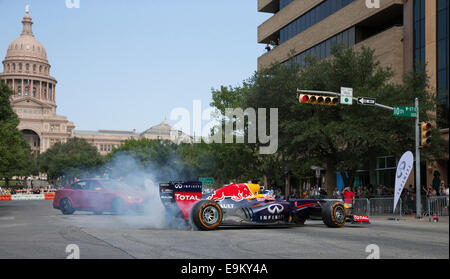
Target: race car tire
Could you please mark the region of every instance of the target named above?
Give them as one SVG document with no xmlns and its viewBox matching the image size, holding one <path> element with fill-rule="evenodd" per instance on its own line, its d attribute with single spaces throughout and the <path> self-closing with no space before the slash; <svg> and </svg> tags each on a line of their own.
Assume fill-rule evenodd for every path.
<svg viewBox="0 0 450 279">
<path fill-rule="evenodd" d="M 329 227 L 336 228 L 341 227 L 345 224 L 346 220 L 346 209 L 343 203 L 335 201 L 331 201 L 326 203 L 326 204 L 322 206 L 322 219 L 325 225 Z"/>
<path fill-rule="evenodd" d="M 122 199 L 118 198 L 115 198 L 111 203 L 111 210 L 113 214 L 118 215 L 123 215 L 125 212 L 125 203 Z"/>
<path fill-rule="evenodd" d="M 62 198 L 60 202 L 60 206 L 61 212 L 65 215 L 70 215 L 74 213 L 75 211 L 75 210 L 72 205 L 71 201 L 67 198 Z"/>
<path fill-rule="evenodd" d="M 222 209 L 219 204 L 213 201 L 209 201 L 204 200 L 197 203 L 193 206 L 191 213 L 191 217 L 194 225 L 200 230 L 213 230 L 217 228 L 221 224 L 223 217 L 223 213 Z"/>
</svg>

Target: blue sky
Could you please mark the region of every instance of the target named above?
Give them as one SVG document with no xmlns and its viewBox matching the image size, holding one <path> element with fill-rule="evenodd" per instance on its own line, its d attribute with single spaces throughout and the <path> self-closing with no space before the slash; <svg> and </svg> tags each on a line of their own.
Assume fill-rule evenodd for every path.
<svg viewBox="0 0 450 279">
<path fill-rule="evenodd" d="M 74 122 L 77 130 L 91 130 L 106 129 L 143 131 L 169 117 L 172 110 L 179 107 L 192 111 L 193 100 L 201 100 L 203 109 L 208 108 L 211 101 L 211 89 L 226 85 L 239 85 L 257 69 L 257 57 L 264 53 L 264 45 L 257 44 L 257 26 L 269 18 L 269 14 L 257 13 L 257 0 L 80 0 L 80 8 L 66 8 L 66 0 L 0 0 L 0 60 L 4 59 L 8 45 L 21 34 L 21 20 L 25 13 L 25 4 L 31 3 L 30 14 L 34 21 L 33 30 L 35 36 L 46 48 L 49 61 L 52 66 L 51 73 L 58 81 L 56 89 L 57 114 L 67 116 L 70 121 Z M 172 125 L 177 121 L 169 121 Z"/>
</svg>

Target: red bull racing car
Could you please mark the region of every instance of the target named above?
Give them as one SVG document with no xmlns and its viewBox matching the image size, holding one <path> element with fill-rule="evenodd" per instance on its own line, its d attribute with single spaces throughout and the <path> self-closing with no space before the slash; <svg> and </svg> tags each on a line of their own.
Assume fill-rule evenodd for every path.
<svg viewBox="0 0 450 279">
<path fill-rule="evenodd" d="M 224 225 L 248 225 L 303 224 L 308 219 L 322 219 L 325 225 L 336 228 L 344 225 L 347 220 L 358 223 L 369 223 L 368 215 L 349 215 L 349 209 L 342 201 L 325 199 L 295 199 L 287 200 L 275 199 L 271 193 L 261 193 L 259 184 L 249 183 L 235 183 L 222 187 L 211 194 L 202 196 L 202 183 L 198 181 L 183 182 L 160 183 L 160 198 L 166 209 L 167 218 L 174 216 L 182 218 L 201 230 L 212 230 Z"/>
</svg>

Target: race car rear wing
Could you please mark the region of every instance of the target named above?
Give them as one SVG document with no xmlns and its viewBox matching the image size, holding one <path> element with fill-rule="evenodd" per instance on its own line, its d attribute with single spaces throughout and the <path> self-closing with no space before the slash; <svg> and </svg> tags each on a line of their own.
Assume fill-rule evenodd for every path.
<svg viewBox="0 0 450 279">
<path fill-rule="evenodd" d="M 161 201 L 166 208 L 172 210 L 174 209 L 182 212 L 184 219 L 189 219 L 190 211 L 193 206 L 197 201 L 201 200 L 202 192 L 202 182 L 198 181 L 172 181 L 168 183 L 160 183 L 160 195 Z"/>
</svg>

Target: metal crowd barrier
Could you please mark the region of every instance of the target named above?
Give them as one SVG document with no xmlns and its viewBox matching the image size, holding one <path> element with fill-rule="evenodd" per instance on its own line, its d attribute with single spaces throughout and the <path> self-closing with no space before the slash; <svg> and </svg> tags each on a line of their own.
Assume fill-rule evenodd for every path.
<svg viewBox="0 0 450 279">
<path fill-rule="evenodd" d="M 370 204 L 369 199 L 365 198 L 360 198 L 362 199 L 355 199 L 353 202 L 352 210 L 352 214 L 361 215 L 370 215 Z"/>
<path fill-rule="evenodd" d="M 441 216 L 449 216 L 449 197 L 445 196 L 433 196 L 427 198 L 427 209 L 426 213 L 429 217 L 433 217 L 434 215 Z"/>
<path fill-rule="evenodd" d="M 394 197 L 384 197 L 382 198 L 369 198 L 355 199 L 353 203 L 352 212 L 354 214 L 374 216 L 390 216 L 397 218 L 406 215 L 414 214 L 416 211 L 416 200 L 409 198 L 400 198 L 394 213 L 393 210 Z M 422 207 L 422 216 L 428 216 L 433 217 L 434 215 L 443 216 L 449 216 L 449 197 L 443 196 L 437 196 L 433 197 L 422 197 L 421 201 Z"/>
</svg>

